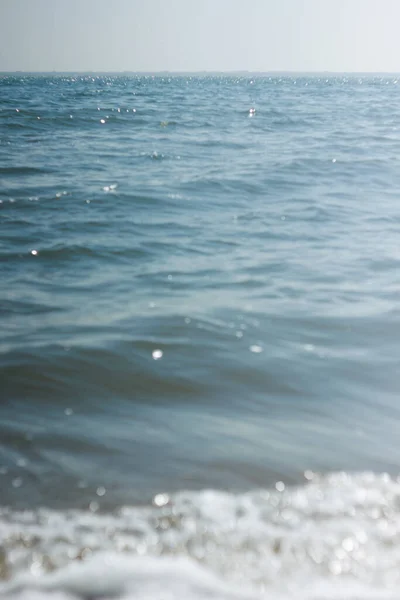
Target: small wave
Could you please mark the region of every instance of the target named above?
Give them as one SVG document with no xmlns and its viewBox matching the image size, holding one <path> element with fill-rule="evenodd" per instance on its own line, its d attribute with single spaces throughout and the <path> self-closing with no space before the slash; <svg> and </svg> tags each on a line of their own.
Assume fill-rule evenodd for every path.
<svg viewBox="0 0 400 600">
<path fill-rule="evenodd" d="M 17 176 L 24 175 L 37 175 L 51 173 L 53 170 L 46 167 L 37 167 L 21 165 L 22 166 L 4 167 L 0 167 L 0 176 L 9 175 Z"/>
<path fill-rule="evenodd" d="M 35 260 L 43 260 L 58 264 L 67 261 L 77 261 L 93 259 L 100 261 L 105 258 L 112 258 L 115 260 L 130 261 L 136 258 L 145 256 L 149 253 L 141 248 L 118 248 L 116 247 L 108 248 L 104 246 L 91 247 L 83 245 L 72 245 L 68 246 L 62 245 L 53 247 L 33 249 L 19 252 L 0 252 L 0 263 L 5 262 L 25 260 L 34 257 Z"/>
</svg>

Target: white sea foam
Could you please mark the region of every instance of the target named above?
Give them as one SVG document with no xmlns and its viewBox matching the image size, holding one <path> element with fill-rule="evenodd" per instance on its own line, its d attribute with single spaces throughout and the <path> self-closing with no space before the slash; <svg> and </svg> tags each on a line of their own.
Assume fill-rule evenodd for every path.
<svg viewBox="0 0 400 600">
<path fill-rule="evenodd" d="M 197 599 L 209 598 L 246 600 L 245 595 L 225 585 L 215 576 L 189 559 L 138 557 L 132 558 L 111 554 L 100 554 L 85 564 L 71 564 L 59 571 L 39 580 L 32 577 L 22 577 L 9 587 L 8 595 L 26 599 L 28 593 L 36 592 L 38 599 L 47 597 L 56 598 L 116 598 L 150 600 L 166 600 L 178 598 Z"/>
<path fill-rule="evenodd" d="M 7 509 L 0 509 L 0 534 L 4 555 L 0 562 L 0 570 L 7 579 L 0 588 L 1 598 L 65 600 L 71 598 L 114 598 L 148 600 L 227 598 L 373 599 L 398 598 L 400 591 L 400 483 L 386 475 L 363 474 L 359 475 L 337 474 L 321 478 L 315 477 L 305 486 L 257 491 L 238 495 L 211 491 L 178 494 L 170 498 L 165 494 L 157 496 L 153 506 L 123 508 L 111 514 L 72 511 L 58 512 L 42 509 L 35 512 L 17 512 Z"/>
</svg>

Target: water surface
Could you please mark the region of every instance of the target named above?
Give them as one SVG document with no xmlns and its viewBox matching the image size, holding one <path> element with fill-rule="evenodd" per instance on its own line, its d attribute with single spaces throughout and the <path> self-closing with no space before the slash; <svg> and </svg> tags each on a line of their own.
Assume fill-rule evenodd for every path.
<svg viewBox="0 0 400 600">
<path fill-rule="evenodd" d="M 199 563 L 225 580 L 236 568 L 242 587 L 255 595 L 287 593 L 286 578 L 299 588 L 306 568 L 312 598 L 334 580 L 338 596 L 349 597 L 348 577 L 359 586 L 351 597 L 364 597 L 375 581 L 377 598 L 399 587 L 383 531 L 397 532 L 397 475 L 399 471 L 399 286 L 400 92 L 396 77 L 140 76 L 4 76 L 0 78 L 0 383 L 0 526 L 9 578 L 36 568 L 64 567 L 86 547 L 95 555 L 94 572 L 104 572 L 100 549 L 123 570 L 113 593 L 158 598 L 156 590 L 128 585 L 124 560 L 134 552 L 151 562 L 133 568 L 157 573 L 160 582 L 175 580 L 175 565 L 162 567 L 155 557 L 166 553 Z M 204 580 L 189 561 L 185 596 L 232 597 L 232 593 Z M 158 510 L 174 511 L 188 489 L 191 495 L 177 530 L 186 532 L 172 542 L 173 520 L 169 511 L 161 527 L 168 539 L 159 536 Z M 76 527 L 65 536 L 73 549 L 66 555 L 49 533 L 55 518 L 58 527 Z M 243 521 L 232 525 L 230 509 L 237 517 L 250 514 L 254 527 L 242 538 Z M 320 521 L 326 544 L 314 552 L 317 537 L 307 537 Z M 21 537 L 25 529 L 39 539 L 33 555 Z M 278 566 L 266 575 L 267 547 Z M 139 519 L 151 540 L 130 530 Z M 103 518 L 119 535 L 103 538 Z M 171 495 L 163 506 L 150 508 L 163 492 Z M 258 557 L 250 570 L 246 543 Z M 297 542 L 283 532 L 289 518 Z M 81 539 L 80 526 L 91 531 L 90 541 Z M 165 583 L 172 599 L 183 593 Z M 51 589 L 69 591 L 58 579 Z M 198 538 L 199 527 L 214 534 Z M 118 536 L 129 536 L 126 549 Z M 209 544 L 224 558 L 217 561 Z"/>
</svg>

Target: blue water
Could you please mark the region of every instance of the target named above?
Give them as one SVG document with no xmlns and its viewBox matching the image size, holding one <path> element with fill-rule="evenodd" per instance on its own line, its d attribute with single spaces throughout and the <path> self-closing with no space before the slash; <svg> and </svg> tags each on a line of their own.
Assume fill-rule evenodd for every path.
<svg viewBox="0 0 400 600">
<path fill-rule="evenodd" d="M 15 507 L 86 507 L 94 498 L 105 509 L 124 503 L 144 502 L 159 491 L 219 489 L 237 492 L 303 481 L 303 470 L 399 472 L 399 442 L 400 230 L 400 89 L 396 77 L 140 76 L 6 76 L 0 78 L 0 396 L 0 504 Z"/>
<path fill-rule="evenodd" d="M 221 600 L 318 599 L 399 598 L 400 480 L 399 424 L 400 250 L 400 89 L 396 76 L 135 76 L 77 75 L 31 76 L 18 74 L 0 76 L 0 598 L 19 600 L 63 600 L 111 597 L 123 600 Z"/>
</svg>

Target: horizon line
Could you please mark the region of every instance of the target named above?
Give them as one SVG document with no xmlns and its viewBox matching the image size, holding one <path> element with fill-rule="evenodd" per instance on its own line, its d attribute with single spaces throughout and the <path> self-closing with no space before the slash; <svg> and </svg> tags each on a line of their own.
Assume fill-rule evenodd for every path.
<svg viewBox="0 0 400 600">
<path fill-rule="evenodd" d="M 311 74 L 316 75 L 399 75 L 400 71 L 365 71 L 313 70 L 271 70 L 267 71 L 235 70 L 161 70 L 85 70 L 79 69 L 75 70 L 0 70 L 0 75 L 9 74 L 62 74 L 116 74 L 121 75 L 125 74 L 142 75 L 187 75 L 210 74 L 225 74 L 238 75 L 242 74 L 255 75 L 307 75 Z"/>
</svg>

